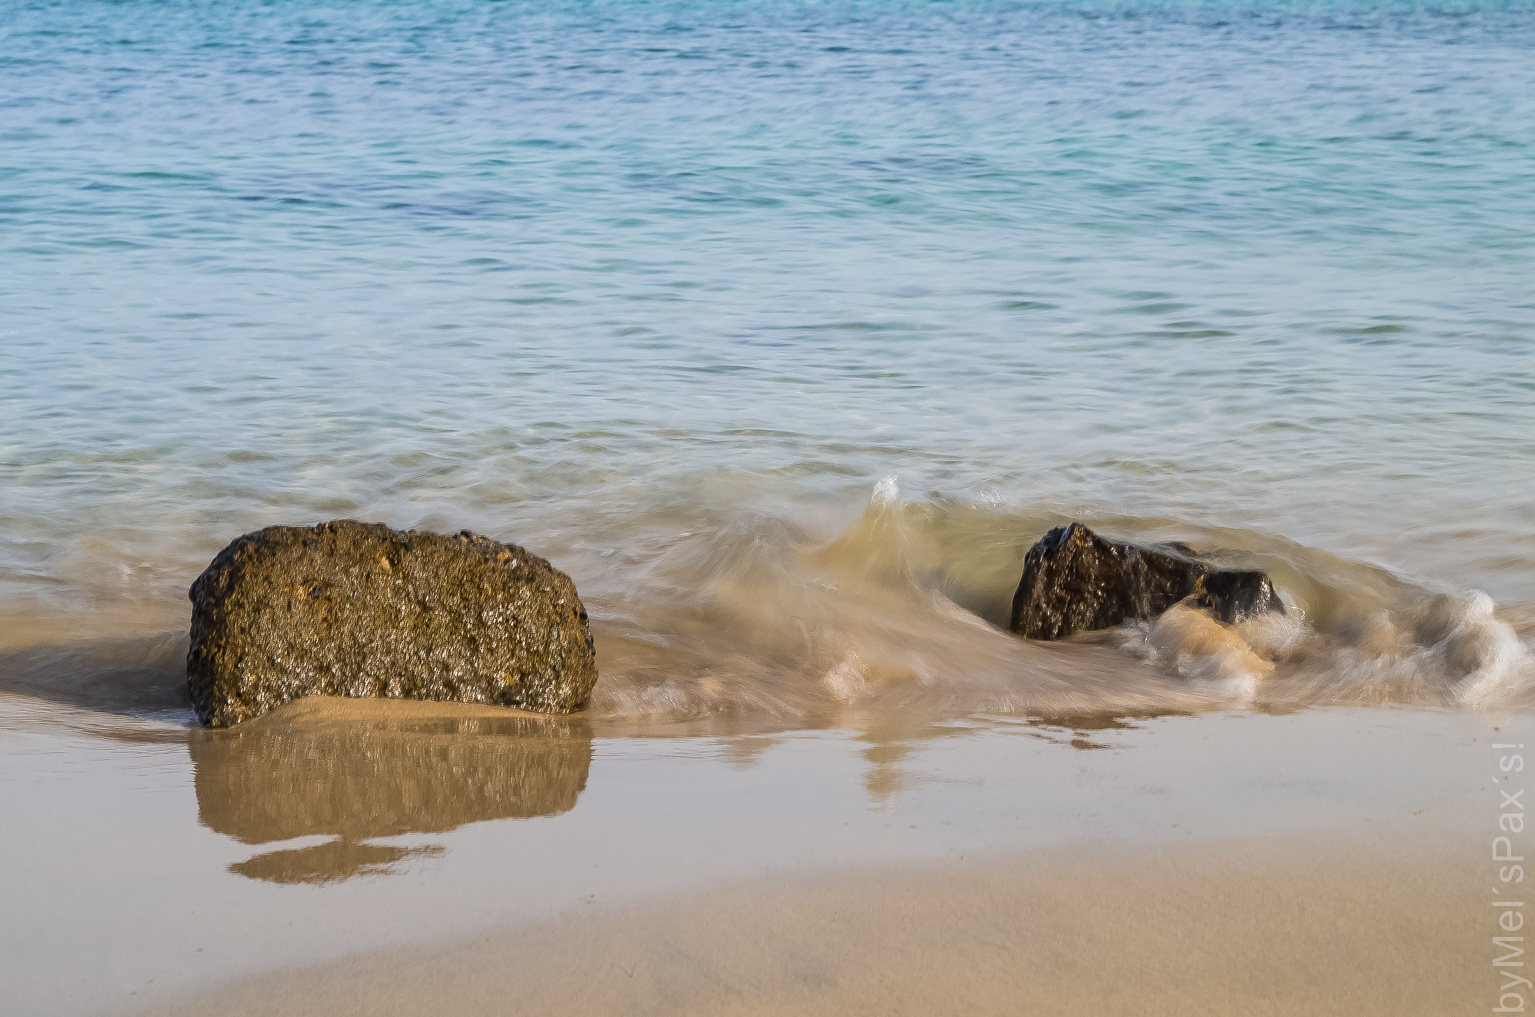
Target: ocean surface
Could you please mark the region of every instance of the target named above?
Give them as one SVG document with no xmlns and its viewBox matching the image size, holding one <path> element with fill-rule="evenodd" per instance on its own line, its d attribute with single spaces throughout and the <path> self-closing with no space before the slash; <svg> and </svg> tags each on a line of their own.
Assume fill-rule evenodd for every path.
<svg viewBox="0 0 1535 1017">
<path fill-rule="evenodd" d="M 467 527 L 529 547 L 572 575 L 593 618 L 602 675 L 592 713 L 609 724 L 819 727 L 868 710 L 1015 715 L 1410 703 L 1471 708 L 1535 703 L 1535 3 L 781 2 L 11 2 L 0 9 L 0 686 L 41 710 L 75 708 L 184 726 L 185 588 L 228 540 L 263 525 L 351 517 L 448 532 Z M 1000 628 L 1029 544 L 1071 518 L 1116 537 L 1172 541 L 1272 572 L 1290 611 L 1232 629 L 1191 611 L 1061 644 L 1028 644 Z"/>
<path fill-rule="evenodd" d="M 0 1016 L 115 1017 L 249 1007 L 367 962 L 387 967 L 368 990 L 403 1012 L 502 1011 L 527 990 L 490 991 L 522 943 L 571 944 L 549 931 L 709 895 L 696 949 L 643 910 L 643 953 L 567 944 L 558 996 L 579 1010 L 594 986 L 617 985 L 610 1013 L 676 1013 L 685 988 L 713 1015 L 789 984 L 809 1014 L 839 985 L 943 987 L 922 935 L 953 952 L 956 984 L 1105 957 L 1062 1009 L 1174 1008 L 1191 998 L 1320 1005 L 1360 1015 L 1499 1006 L 1470 953 L 1496 934 L 1490 843 L 1517 783 L 1496 746 L 1535 742 L 1535 2 L 727 2 L 383 0 L 0 1 L 0 916 Z M 573 576 L 593 623 L 600 675 L 589 711 L 547 719 L 476 706 L 311 698 L 227 730 L 198 729 L 185 691 L 189 586 L 221 547 L 254 528 L 347 517 L 444 532 L 471 529 L 530 548 Z M 1004 631 L 1028 547 L 1071 519 L 1118 539 L 1185 542 L 1217 563 L 1268 570 L 1287 611 L 1226 626 L 1196 608 L 1047 644 Z M 1101 920 L 1068 893 L 1083 939 L 985 875 L 969 898 L 939 892 L 968 873 L 1041 873 L 1052 851 L 1109 875 Z M 429 1003 L 412 1009 L 398 964 L 401 949 L 430 970 Z M 1150 886 L 1141 858 L 1164 850 L 1182 877 Z M 876 876 L 893 888 L 889 913 L 855 905 Z M 829 915 L 785 905 L 803 884 Z M 768 965 L 730 977 L 732 950 Z M 848 951 L 872 927 L 892 948 Z"/>
</svg>

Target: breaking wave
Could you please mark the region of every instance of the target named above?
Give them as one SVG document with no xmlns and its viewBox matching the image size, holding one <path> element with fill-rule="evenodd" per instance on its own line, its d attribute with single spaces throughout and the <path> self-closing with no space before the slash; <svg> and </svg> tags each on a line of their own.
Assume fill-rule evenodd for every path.
<svg viewBox="0 0 1535 1017">
<path fill-rule="evenodd" d="M 901 498 L 894 478 L 886 478 L 853 524 L 829 539 L 780 516 L 745 516 L 713 529 L 697 529 L 632 557 L 659 596 L 624 596 L 617 575 L 603 576 L 616 590 L 596 598 L 602 676 L 593 708 L 610 718 L 760 716 L 801 724 L 837 724 L 867 712 L 1079 714 L 1378 704 L 1485 707 L 1535 706 L 1535 611 L 1497 607 L 1486 594 L 1433 591 L 1388 571 L 1264 534 L 1120 517 L 1083 519 L 1110 536 L 1144 541 L 1180 539 L 1223 565 L 1262 568 L 1274 578 L 1288 612 L 1225 625 L 1198 608 L 1180 605 L 1159 618 L 1052 643 L 1025 641 L 1004 630 L 1027 548 L 1049 528 L 1067 521 L 1064 515 L 998 505 Z"/>
<path fill-rule="evenodd" d="M 1028 546 L 1067 517 L 1054 511 L 969 501 L 903 499 L 894 477 L 880 481 L 850 526 L 806 514 L 706 506 L 707 499 L 628 514 L 622 538 L 592 539 L 603 526 L 571 520 L 580 533 L 552 557 L 576 578 L 593 621 L 601 676 L 592 704 L 594 721 L 638 728 L 679 721 L 741 728 L 855 725 L 871 714 L 1079 716 L 1389 704 L 1499 709 L 1535 706 L 1535 610 L 1499 606 L 1483 593 L 1434 591 L 1387 570 L 1261 533 L 1099 514 L 1081 520 L 1110 537 L 1144 541 L 1181 540 L 1221 566 L 1264 568 L 1273 579 L 1288 610 L 1228 625 L 1185 603 L 1157 618 L 1048 643 L 1023 640 L 1004 630 Z M 78 707 L 191 723 L 182 682 L 184 635 L 174 634 L 27 646 L 0 651 L 0 689 Z"/>
</svg>

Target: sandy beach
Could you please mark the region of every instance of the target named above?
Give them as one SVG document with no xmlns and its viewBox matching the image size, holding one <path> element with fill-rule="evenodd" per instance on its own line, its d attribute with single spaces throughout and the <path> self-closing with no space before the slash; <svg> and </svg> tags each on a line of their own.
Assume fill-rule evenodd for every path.
<svg viewBox="0 0 1535 1017">
<path fill-rule="evenodd" d="M 1360 833 L 1206 843 L 1138 850 L 1104 850 L 1098 847 L 730 884 L 664 901 L 596 908 L 546 923 L 458 941 L 371 953 L 228 984 L 146 1013 L 280 1017 L 381 1014 L 755 1015 L 1095 1014 L 1356 1017 L 1451 1014 L 1494 994 L 1485 938 L 1471 934 L 1485 922 L 1485 904 L 1459 845 L 1447 845 L 1417 828 L 1384 826 Z"/>
<path fill-rule="evenodd" d="M 864 718 L 860 726 L 731 735 L 605 730 L 601 723 L 452 705 L 307 700 L 226 732 L 120 719 L 105 738 L 100 715 L 31 709 L 16 695 L 4 698 L 0 806 L 33 834 L 0 844 L 6 913 L 29 916 L 0 932 L 12 1013 L 263 1013 L 1069 1013 L 1440 1014 L 1490 998 L 1498 742 L 1535 732 L 1530 723 L 1449 710 L 1332 708 L 1277 715 L 1231 713 L 1111 720 Z M 73 760 L 70 779 L 50 777 L 62 757 Z M 112 961 L 80 965 L 81 949 Z"/>
</svg>

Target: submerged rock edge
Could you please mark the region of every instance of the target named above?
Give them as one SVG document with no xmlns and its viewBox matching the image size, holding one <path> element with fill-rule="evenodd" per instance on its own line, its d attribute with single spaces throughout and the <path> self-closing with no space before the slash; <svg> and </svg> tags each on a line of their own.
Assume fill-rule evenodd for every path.
<svg viewBox="0 0 1535 1017">
<path fill-rule="evenodd" d="M 312 695 L 479 703 L 556 714 L 583 709 L 598 678 L 588 616 L 569 577 L 524 548 L 465 531 L 452 535 L 393 530 L 383 524 L 337 520 L 310 526 L 272 526 L 237 537 L 218 554 L 188 590 L 193 610 L 187 664 L 188 687 L 196 714 L 206 727 L 227 727 L 261 715 L 285 703 Z"/>
<path fill-rule="evenodd" d="M 1027 551 L 1024 571 L 1013 600 L 1008 630 L 1034 639 L 1055 640 L 1080 632 L 1110 627 L 1129 619 L 1150 620 L 1187 598 L 1228 624 L 1268 610 L 1284 614 L 1284 607 L 1267 574 L 1257 570 L 1215 569 L 1198 559 L 1192 549 L 1178 543 L 1153 547 L 1105 539 L 1079 522 L 1051 529 Z"/>
</svg>

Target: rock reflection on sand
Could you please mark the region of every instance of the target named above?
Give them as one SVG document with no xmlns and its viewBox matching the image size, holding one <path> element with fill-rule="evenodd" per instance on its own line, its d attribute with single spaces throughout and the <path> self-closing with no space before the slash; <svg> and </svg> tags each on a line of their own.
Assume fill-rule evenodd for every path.
<svg viewBox="0 0 1535 1017">
<path fill-rule="evenodd" d="M 442 855 L 441 846 L 403 847 L 366 843 L 371 839 L 418 833 L 440 833 L 477 821 L 554 815 L 571 810 L 586 785 L 592 753 L 591 731 L 582 718 L 544 717 L 491 709 L 415 703 L 314 698 L 296 703 L 265 718 L 224 731 L 199 731 L 189 743 L 201 823 L 245 844 L 265 844 L 318 835 L 335 838 L 321 845 L 262 853 L 229 868 L 238 875 L 285 884 L 326 884 L 360 875 L 394 873 L 406 859 Z"/>
<path fill-rule="evenodd" d="M 257 855 L 244 862 L 231 865 L 229 871 L 249 878 L 284 884 L 322 884 L 338 882 L 355 876 L 386 874 L 398 871 L 397 863 L 412 857 L 440 857 L 446 850 L 437 845 L 409 848 L 339 839 L 309 848 L 275 851 Z"/>
</svg>

